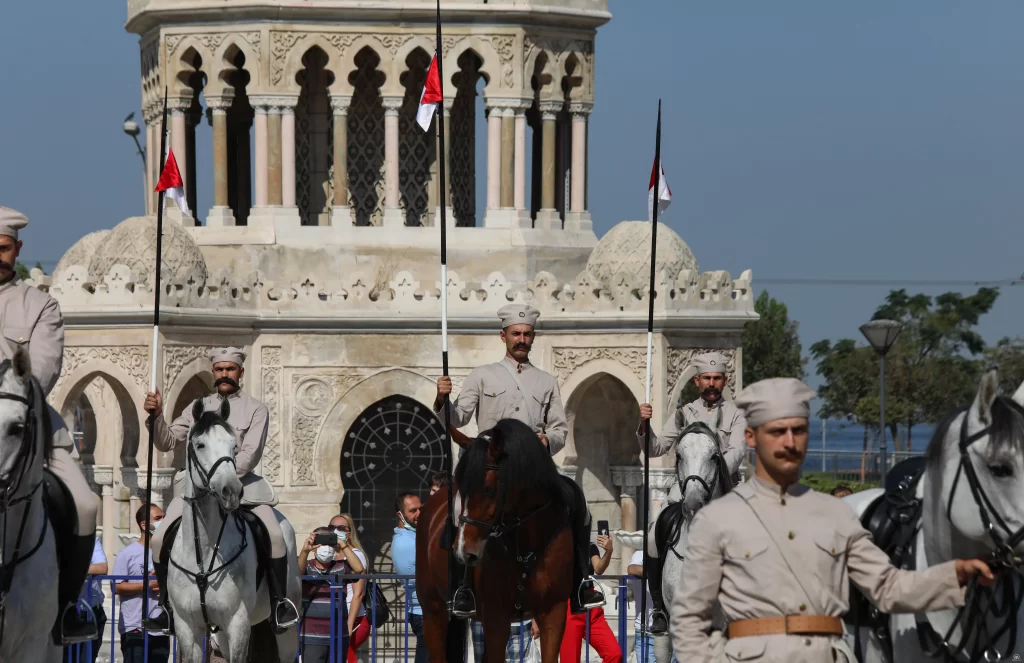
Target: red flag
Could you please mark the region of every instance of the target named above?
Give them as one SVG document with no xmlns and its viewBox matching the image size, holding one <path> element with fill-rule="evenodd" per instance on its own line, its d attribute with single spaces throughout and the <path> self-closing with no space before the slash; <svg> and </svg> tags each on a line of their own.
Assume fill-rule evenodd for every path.
<svg viewBox="0 0 1024 663">
<path fill-rule="evenodd" d="M 168 157 L 155 189 L 156 192 L 166 192 L 165 195 L 174 201 L 184 214 L 191 216 L 185 195 L 183 182 L 172 149 L 168 149 Z"/>
<path fill-rule="evenodd" d="M 671 202 L 672 194 L 666 179 L 663 164 L 661 164 L 661 169 L 659 183 L 658 208 L 659 214 L 665 210 Z M 649 183 L 649 195 L 648 206 L 649 220 L 653 220 L 654 190 L 656 169 L 659 164 L 652 164 L 652 170 Z"/>
<path fill-rule="evenodd" d="M 428 70 L 417 113 L 417 122 L 425 132 L 429 130 L 431 121 L 438 104 L 443 101 L 443 93 L 436 60 L 436 52 L 431 60 Z"/>
</svg>

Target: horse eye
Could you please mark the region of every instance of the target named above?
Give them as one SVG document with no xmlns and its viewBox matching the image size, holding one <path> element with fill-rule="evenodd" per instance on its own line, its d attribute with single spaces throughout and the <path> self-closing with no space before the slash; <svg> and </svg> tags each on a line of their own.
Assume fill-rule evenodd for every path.
<svg viewBox="0 0 1024 663">
<path fill-rule="evenodd" d="M 195 446 L 196 450 L 204 450 L 206 445 L 203 443 L 196 443 Z"/>
<path fill-rule="evenodd" d="M 490 487 L 486 487 L 488 488 L 485 488 L 485 496 L 489 497 L 493 497 L 495 493 L 494 489 Z"/>
<path fill-rule="evenodd" d="M 1002 464 L 990 465 L 988 468 L 992 475 L 998 478 L 1005 478 L 1013 476 L 1013 468 L 1009 465 L 1004 463 Z"/>
<path fill-rule="evenodd" d="M 13 436 L 18 436 L 23 434 L 24 430 L 24 425 L 19 422 L 14 422 L 9 425 L 8 430 L 8 435 Z"/>
</svg>

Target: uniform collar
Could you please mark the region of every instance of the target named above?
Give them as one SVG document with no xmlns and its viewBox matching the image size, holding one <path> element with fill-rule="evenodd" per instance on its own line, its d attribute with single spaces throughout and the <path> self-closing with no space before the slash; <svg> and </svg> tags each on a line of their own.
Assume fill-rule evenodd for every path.
<svg viewBox="0 0 1024 663">
<path fill-rule="evenodd" d="M 771 499 L 779 502 L 784 494 L 789 497 L 799 497 L 807 493 L 810 489 L 802 484 L 798 483 L 792 484 L 784 490 L 778 485 L 767 481 L 754 474 L 749 480 L 742 483 L 734 490 L 743 497 L 748 500 L 756 496 Z"/>
<path fill-rule="evenodd" d="M 5 283 L 0 284 L 0 294 L 1 294 L 17 287 L 21 282 L 18 276 L 16 274 L 13 278 Z"/>
<path fill-rule="evenodd" d="M 695 411 L 702 411 L 711 412 L 719 408 L 725 408 L 728 402 L 724 398 L 719 400 L 716 404 L 709 407 L 705 402 L 702 397 L 698 397 L 695 401 L 688 403 Z"/>
<path fill-rule="evenodd" d="M 527 358 L 527 361 L 521 364 L 511 357 L 506 353 L 503 359 L 512 368 L 520 373 L 530 367 L 531 365 Z"/>
<path fill-rule="evenodd" d="M 227 400 L 232 401 L 237 400 L 242 397 L 244 391 L 241 387 L 233 393 L 227 396 Z M 221 397 L 219 393 L 215 391 L 213 396 Z"/>
</svg>

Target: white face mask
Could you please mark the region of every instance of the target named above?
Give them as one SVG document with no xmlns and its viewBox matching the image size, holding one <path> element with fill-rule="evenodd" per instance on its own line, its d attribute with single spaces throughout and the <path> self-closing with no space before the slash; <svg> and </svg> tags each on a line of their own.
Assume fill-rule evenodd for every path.
<svg viewBox="0 0 1024 663">
<path fill-rule="evenodd" d="M 339 540 L 343 542 L 347 542 L 348 536 L 348 532 L 337 529 L 334 529 L 335 532 Z"/>
<path fill-rule="evenodd" d="M 151 533 L 155 533 L 159 528 L 162 522 L 162 519 L 161 521 L 157 521 L 151 522 Z"/>
<path fill-rule="evenodd" d="M 316 559 L 322 564 L 325 564 L 334 559 L 335 553 L 334 547 L 323 545 L 317 547 L 315 554 Z"/>
<path fill-rule="evenodd" d="M 414 532 L 417 530 L 414 525 L 410 524 L 404 516 L 404 514 L 398 511 L 398 514 L 402 521 L 404 529 Z"/>
</svg>

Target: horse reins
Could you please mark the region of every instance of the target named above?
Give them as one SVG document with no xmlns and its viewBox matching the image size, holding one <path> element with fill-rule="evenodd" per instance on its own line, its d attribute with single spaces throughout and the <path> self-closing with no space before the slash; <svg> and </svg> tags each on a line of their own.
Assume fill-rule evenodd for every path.
<svg viewBox="0 0 1024 663">
<path fill-rule="evenodd" d="M 203 571 L 203 562 L 199 537 L 199 526 L 196 503 L 199 499 L 195 496 L 181 498 L 189 505 L 192 517 L 195 557 L 198 571 L 192 572 L 174 561 L 169 550 L 168 561 L 188 577 L 194 579 L 199 593 L 201 611 L 207 627 L 211 633 L 218 633 L 220 628 L 211 622 L 208 615 L 206 601 L 206 592 L 209 586 L 209 578 L 234 563 L 247 547 L 247 540 L 244 521 L 238 513 L 233 514 L 241 539 L 241 544 L 232 557 L 214 568 L 222 539 L 229 517 L 217 503 L 223 517 L 207 570 Z M 236 468 L 235 459 L 227 455 L 219 458 L 208 471 L 201 464 L 195 452 L 193 444 L 190 439 L 187 449 L 187 471 L 191 479 L 191 469 L 196 469 L 204 485 L 193 484 L 195 489 L 210 496 L 210 481 L 222 463 L 229 463 Z"/>
<path fill-rule="evenodd" d="M 6 541 L 8 520 L 7 515 L 13 506 L 26 501 L 26 505 L 18 529 L 12 559 L 8 561 L 4 559 L 6 551 L 0 554 L 0 642 L 2 642 L 5 629 L 6 615 L 6 600 L 13 583 L 14 572 L 18 566 L 30 558 L 41 548 L 46 536 L 46 502 L 42 501 L 44 524 L 40 529 L 40 535 L 34 546 L 22 556 L 20 552 L 31 509 L 31 501 L 42 486 L 42 479 L 27 493 L 18 497 L 12 497 L 20 488 L 26 474 L 36 459 L 36 433 L 34 404 L 32 399 L 8 392 L 0 392 L 0 400 L 11 400 L 27 405 L 27 415 L 17 461 L 9 473 L 2 477 L 6 486 L 0 497 L 0 510 L 4 515 L 3 526 L 0 530 L 0 541 Z M 10 480 L 13 475 L 14 481 Z"/>
<path fill-rule="evenodd" d="M 1008 653 L 1013 651 L 1017 637 L 1016 612 L 1024 600 L 1024 582 L 1019 583 L 1020 589 L 1014 587 L 1013 577 L 1002 583 L 1002 600 L 997 602 L 994 589 L 979 587 L 976 576 L 969 582 L 972 601 L 958 612 L 948 630 L 937 645 L 931 646 L 924 642 L 925 633 L 918 628 L 920 643 L 926 654 L 933 657 L 943 655 L 947 661 L 954 661 L 965 652 L 971 633 L 979 632 L 969 656 L 969 661 L 997 661 L 1005 658 L 1004 654 L 981 643 L 993 643 L 1009 631 Z M 970 435 L 966 434 L 970 410 L 965 410 L 960 432 L 960 458 L 947 505 L 947 519 L 951 520 L 953 500 L 961 474 L 965 476 L 986 531 L 996 546 L 988 561 L 992 566 L 1015 571 L 1023 562 L 1013 549 L 1024 540 L 1024 526 L 1013 532 L 997 511 L 982 487 L 968 450 L 972 444 L 990 433 L 990 425 Z M 962 621 L 964 635 L 958 645 L 952 645 L 949 640 L 953 632 Z M 988 616 L 1005 621 L 994 633 L 988 633 L 987 620 Z M 1024 408 L 1008 397 L 1003 403 L 1024 417 Z M 1006 535 L 996 529 L 996 524 Z"/>
</svg>

